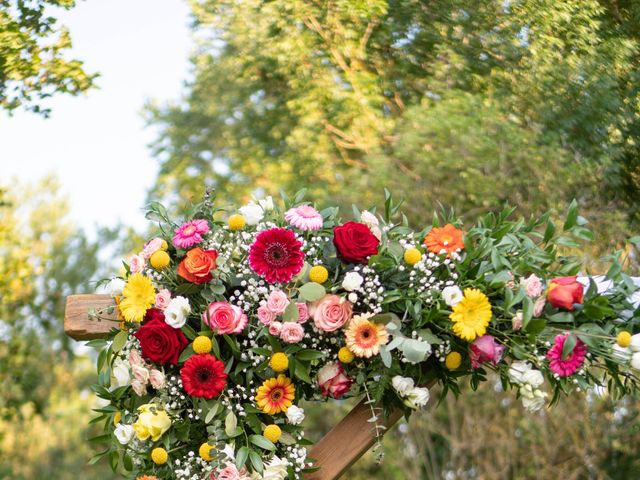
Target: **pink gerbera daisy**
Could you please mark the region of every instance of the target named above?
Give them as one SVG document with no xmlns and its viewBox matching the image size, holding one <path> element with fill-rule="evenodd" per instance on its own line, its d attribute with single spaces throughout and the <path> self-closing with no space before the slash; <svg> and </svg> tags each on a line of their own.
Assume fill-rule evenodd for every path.
<svg viewBox="0 0 640 480">
<path fill-rule="evenodd" d="M 209 232 L 209 226 L 207 221 L 202 219 L 190 221 L 184 223 L 175 230 L 175 234 L 173 238 L 173 243 L 176 248 L 187 248 L 202 242 L 203 238 L 202 235 Z"/>
<path fill-rule="evenodd" d="M 300 272 L 304 264 L 304 254 L 301 249 L 302 245 L 296 238 L 292 231 L 282 228 L 273 228 L 259 233 L 250 248 L 249 257 L 249 264 L 253 271 L 271 283 L 284 282 L 289 282 L 291 278 Z"/>
<path fill-rule="evenodd" d="M 304 231 L 316 231 L 323 227 L 323 219 L 321 215 L 314 207 L 307 205 L 303 205 L 289 209 L 285 214 L 285 219 L 293 226 Z"/>
<path fill-rule="evenodd" d="M 587 346 L 578 338 L 575 346 L 572 352 L 565 358 L 563 358 L 563 350 L 565 342 L 569 336 L 569 332 L 555 337 L 555 342 L 552 348 L 548 351 L 547 356 L 550 362 L 550 368 L 553 373 L 561 377 L 566 377 L 570 376 L 578 370 L 583 365 L 587 352 Z"/>
</svg>

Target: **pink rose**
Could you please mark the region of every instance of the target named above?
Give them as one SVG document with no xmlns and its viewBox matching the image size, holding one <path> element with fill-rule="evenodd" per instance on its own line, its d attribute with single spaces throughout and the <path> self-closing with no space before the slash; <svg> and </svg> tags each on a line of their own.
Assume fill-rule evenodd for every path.
<svg viewBox="0 0 640 480">
<path fill-rule="evenodd" d="M 133 380 L 131 384 L 132 387 L 137 396 L 142 396 L 147 394 L 147 389 L 146 384 L 144 384 L 138 380 Z"/>
<path fill-rule="evenodd" d="M 129 363 L 132 367 L 135 366 L 142 366 L 144 365 L 144 361 L 139 351 L 135 349 L 131 349 L 129 353 L 128 359 Z"/>
<path fill-rule="evenodd" d="M 215 333 L 220 334 L 240 333 L 244 329 L 248 322 L 248 318 L 240 308 L 225 302 L 214 302 L 209 305 L 207 309 L 202 315 L 203 322 L 211 328 Z"/>
<path fill-rule="evenodd" d="M 300 302 L 296 303 L 296 304 L 298 311 L 298 322 L 301 323 L 305 323 L 309 318 L 309 310 L 306 303 Z"/>
<path fill-rule="evenodd" d="M 269 326 L 269 333 L 274 336 L 279 336 L 280 333 L 282 329 L 282 323 L 277 321 L 273 321 Z"/>
<path fill-rule="evenodd" d="M 282 326 L 280 333 L 280 337 L 284 342 L 289 343 L 297 343 L 301 341 L 304 337 L 304 330 L 302 326 L 298 323 L 294 322 L 285 322 Z"/>
<path fill-rule="evenodd" d="M 135 378 L 138 381 L 142 384 L 146 385 L 149 381 L 149 372 L 147 368 L 143 366 L 136 365 L 132 365 L 132 371 Z"/>
<path fill-rule="evenodd" d="M 323 395 L 332 397 L 338 399 L 350 390 L 353 380 L 346 376 L 344 369 L 341 364 L 334 362 L 327 364 L 318 371 L 317 381 Z"/>
<path fill-rule="evenodd" d="M 352 318 L 352 304 L 338 295 L 328 294 L 314 305 L 313 313 L 314 323 L 319 330 L 326 332 L 331 332 L 340 328 Z"/>
<path fill-rule="evenodd" d="M 166 382 L 165 375 L 161 371 L 156 369 L 152 369 L 149 375 L 150 383 L 154 389 L 160 389 L 164 387 Z"/>
<path fill-rule="evenodd" d="M 145 259 L 140 255 L 133 255 L 128 259 L 128 263 L 131 273 L 140 273 L 144 270 L 146 263 Z"/>
<path fill-rule="evenodd" d="M 277 315 L 282 314 L 290 303 L 288 296 L 282 290 L 276 290 L 271 292 L 267 301 L 267 306 L 271 312 Z"/>
<path fill-rule="evenodd" d="M 501 360 L 505 347 L 502 345 L 497 344 L 494 337 L 490 335 L 484 335 L 477 338 L 470 346 L 470 357 L 473 369 L 481 368 L 482 364 L 488 362 L 495 365 Z"/>
<path fill-rule="evenodd" d="M 266 305 L 262 305 L 257 309 L 258 320 L 265 325 L 269 325 L 275 320 L 276 316 Z"/>
<path fill-rule="evenodd" d="M 540 278 L 536 274 L 532 274 L 522 281 L 526 293 L 528 297 L 532 298 L 536 298 L 540 296 L 543 290 L 543 286 Z"/>
<path fill-rule="evenodd" d="M 522 311 L 518 311 L 514 317 L 512 319 L 512 328 L 514 331 L 518 331 L 522 329 L 523 325 L 523 313 Z"/>
<path fill-rule="evenodd" d="M 533 316 L 537 318 L 541 315 L 546 304 L 546 299 L 544 296 L 540 296 L 534 303 Z"/>
<path fill-rule="evenodd" d="M 216 470 L 216 472 L 211 473 L 209 479 L 212 480 L 242 480 L 247 477 L 247 471 L 244 466 L 240 472 L 237 468 L 232 462 L 228 462 L 225 468 L 221 470 Z"/>
<path fill-rule="evenodd" d="M 145 244 L 141 256 L 145 259 L 149 259 L 156 251 L 160 250 L 163 244 L 163 240 L 160 238 L 154 238 Z"/>
<path fill-rule="evenodd" d="M 171 292 L 167 289 L 162 289 L 156 294 L 155 301 L 155 307 L 162 310 L 166 309 L 171 299 Z"/>
</svg>

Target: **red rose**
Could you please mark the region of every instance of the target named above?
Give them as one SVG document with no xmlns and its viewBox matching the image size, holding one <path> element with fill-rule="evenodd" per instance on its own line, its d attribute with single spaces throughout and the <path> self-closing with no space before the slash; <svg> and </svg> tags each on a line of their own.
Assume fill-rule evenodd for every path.
<svg viewBox="0 0 640 480">
<path fill-rule="evenodd" d="M 141 346 L 142 356 L 148 360 L 160 364 L 172 364 L 177 365 L 179 356 L 189 343 L 182 331 L 174 328 L 165 323 L 163 313 L 156 309 L 150 309 L 151 315 L 147 314 L 147 319 L 140 329 L 134 334 L 139 341 Z"/>
<path fill-rule="evenodd" d="M 563 308 L 570 311 L 574 310 L 574 304 L 583 304 L 584 286 L 576 280 L 577 276 L 571 276 L 569 277 L 561 277 L 551 280 L 547 293 L 547 298 L 551 305 L 557 308 Z"/>
<path fill-rule="evenodd" d="M 379 241 L 366 224 L 351 221 L 339 226 L 334 227 L 334 235 L 333 242 L 341 259 L 346 262 L 366 264 L 369 256 L 376 255 L 378 252 Z"/>
<path fill-rule="evenodd" d="M 218 254 L 216 250 L 205 250 L 197 247 L 188 251 L 185 257 L 178 266 L 177 273 L 188 281 L 199 284 L 207 282 L 212 279 L 211 271 L 216 269 L 216 262 Z"/>
</svg>

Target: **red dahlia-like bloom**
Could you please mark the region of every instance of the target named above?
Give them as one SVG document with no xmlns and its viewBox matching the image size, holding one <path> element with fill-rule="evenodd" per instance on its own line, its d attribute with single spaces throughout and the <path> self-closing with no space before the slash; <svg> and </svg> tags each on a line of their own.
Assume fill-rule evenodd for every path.
<svg viewBox="0 0 640 480">
<path fill-rule="evenodd" d="M 249 257 L 249 264 L 253 271 L 264 278 L 270 283 L 290 282 L 291 278 L 300 272 L 304 264 L 304 254 L 301 249 L 302 245 L 296 238 L 292 231 L 282 228 L 273 228 L 259 233 L 250 248 Z"/>
<path fill-rule="evenodd" d="M 209 354 L 199 354 L 191 357 L 186 361 L 180 372 L 184 390 L 191 396 L 196 397 L 210 399 L 218 396 L 226 386 L 227 375 L 224 371 L 224 363 L 213 356 Z"/>
</svg>

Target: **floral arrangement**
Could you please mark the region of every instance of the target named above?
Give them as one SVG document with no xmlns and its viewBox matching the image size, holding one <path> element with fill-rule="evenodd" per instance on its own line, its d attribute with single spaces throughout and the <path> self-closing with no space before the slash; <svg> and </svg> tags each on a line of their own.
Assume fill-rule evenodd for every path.
<svg viewBox="0 0 640 480">
<path fill-rule="evenodd" d="M 633 335 L 639 320 L 640 293 L 633 279 L 622 272 L 620 258 L 614 258 L 606 277 L 577 277 L 583 259 L 560 253 L 574 250 L 592 237 L 572 203 L 562 227 L 547 215 L 527 221 L 511 218 L 512 210 L 488 214 L 468 229 L 451 213 L 436 214 L 423 230 L 413 231 L 387 191 L 384 212 L 353 210 L 353 220 L 343 221 L 335 207 L 320 210 L 305 201 L 303 192 L 276 204 L 271 197 L 234 209 L 217 208 L 212 194 L 191 208 L 186 220 L 175 221 L 161 204 L 152 203 L 146 218 L 157 223 L 159 233 L 124 263 L 123 276 L 104 281 L 116 302 L 120 321 L 108 338 L 89 342 L 101 350 L 98 359 L 99 380 L 93 389 L 105 402 L 94 422 L 104 422 L 105 433 L 96 439 L 108 443 L 108 448 L 92 460 L 108 457 L 115 471 L 121 464 L 131 479 L 283 480 L 300 478 L 314 466 L 303 433 L 304 410 L 300 402 L 365 396 L 372 412 L 371 425 L 379 441 L 384 429 L 380 417 L 402 408 L 406 415 L 428 403 L 430 385 L 441 384 L 440 394 L 457 393 L 464 382 L 475 388 L 492 369 L 529 411 L 540 410 L 563 394 L 603 386 L 615 397 L 638 390 L 640 362 L 640 334 Z M 104 321 L 112 311 L 94 310 L 91 317 Z"/>
</svg>

